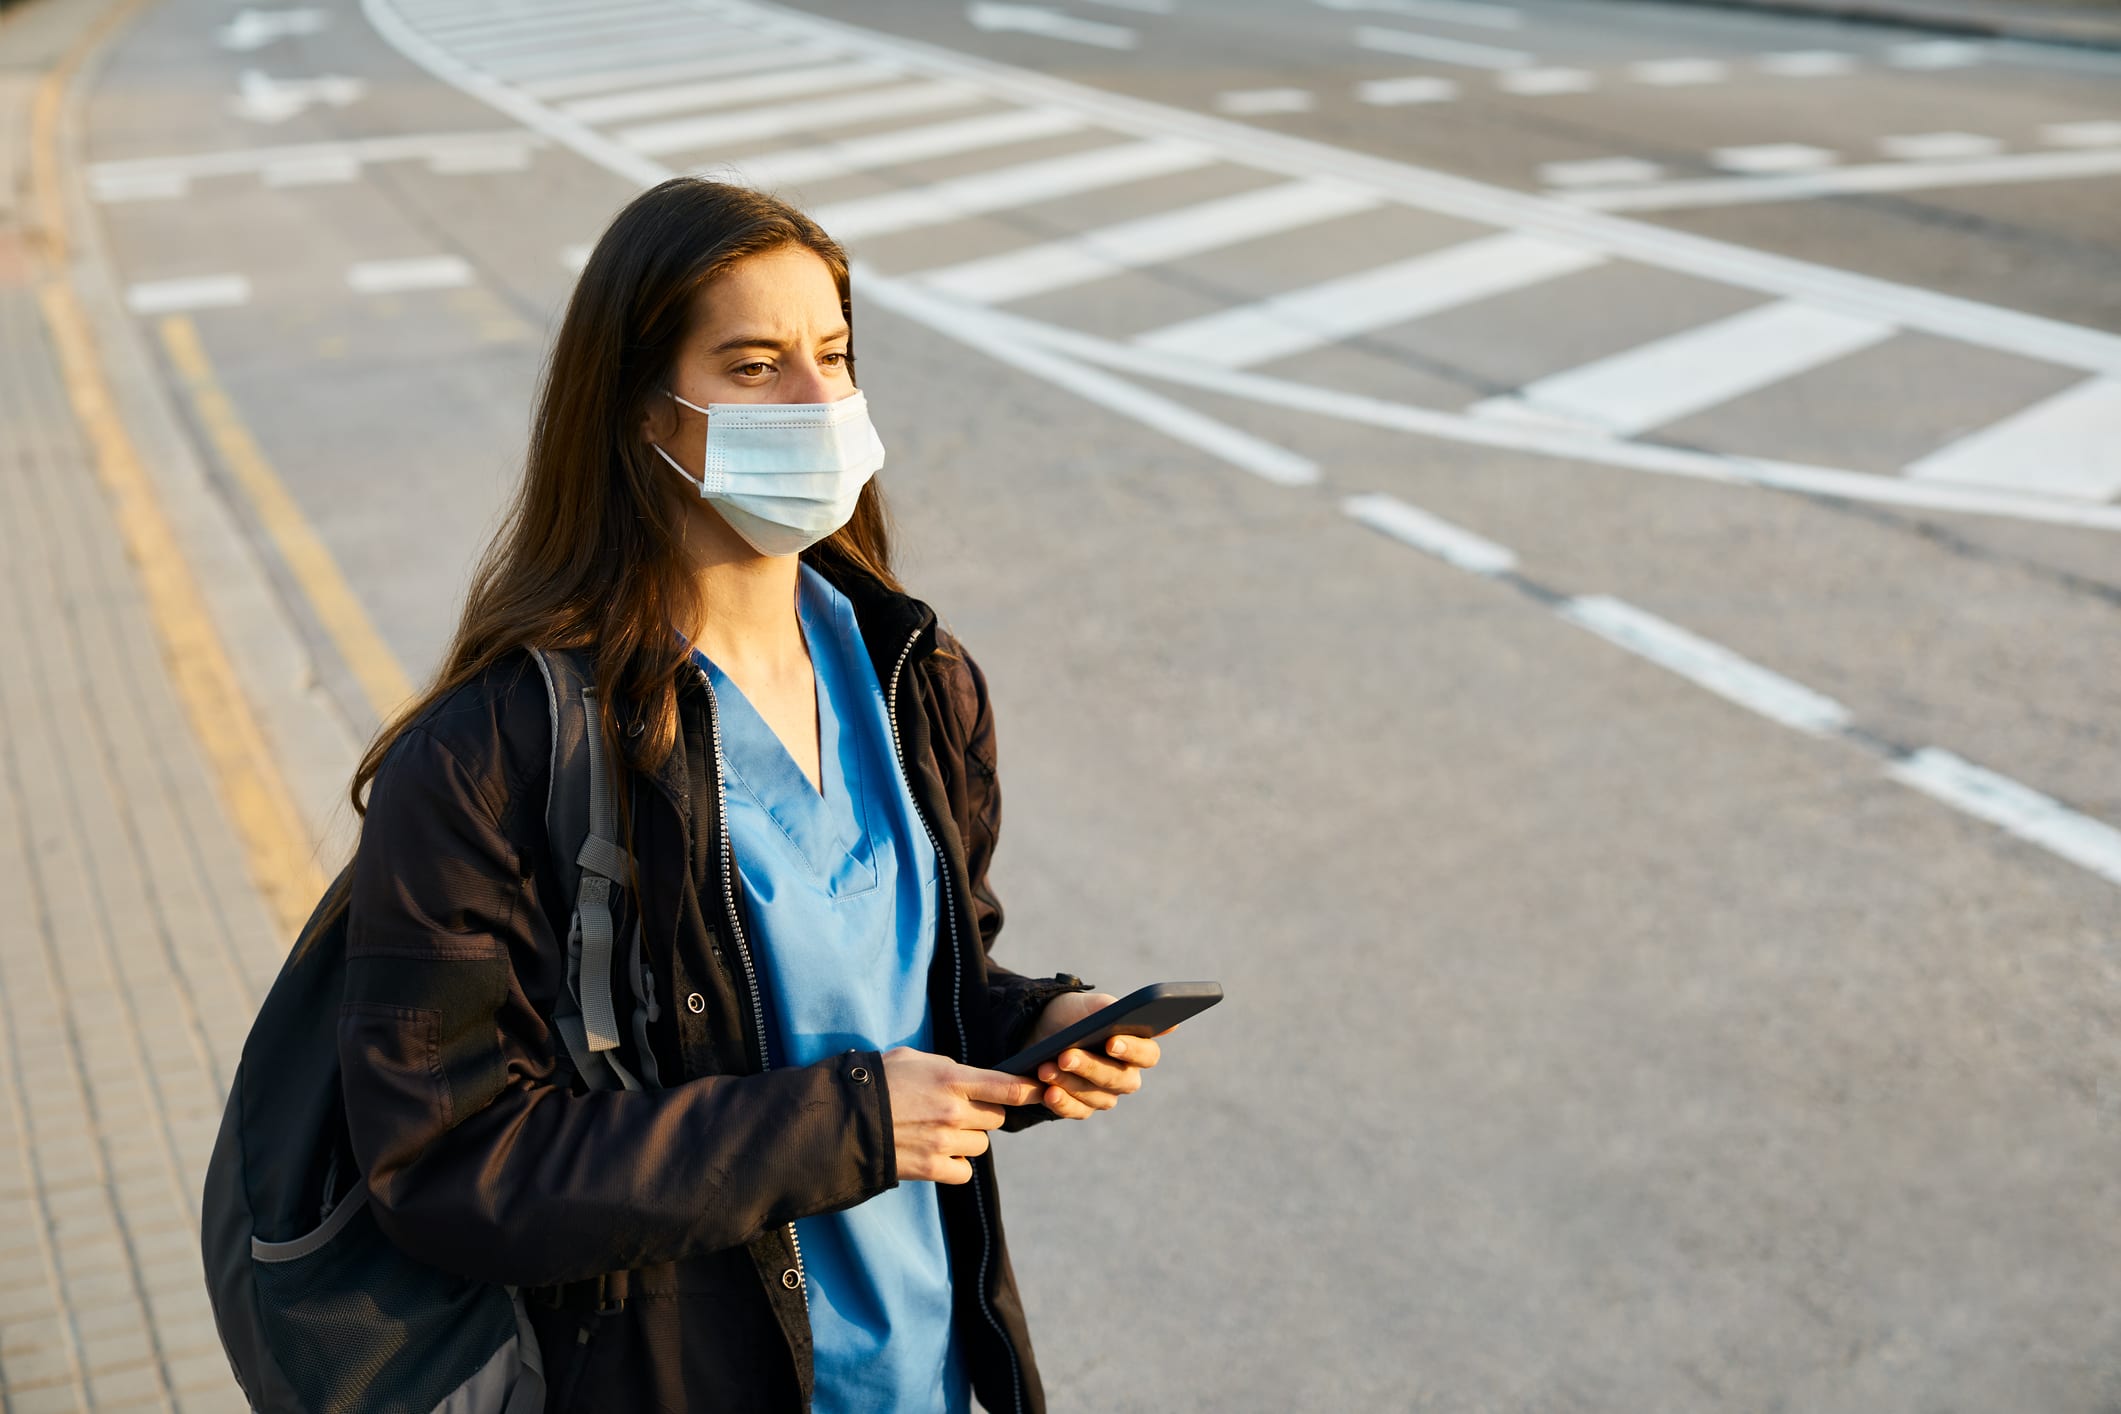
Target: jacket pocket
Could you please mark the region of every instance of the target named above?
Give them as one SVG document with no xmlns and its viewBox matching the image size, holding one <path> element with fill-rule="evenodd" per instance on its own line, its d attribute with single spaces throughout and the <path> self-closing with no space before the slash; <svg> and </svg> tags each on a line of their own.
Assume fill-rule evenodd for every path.
<svg viewBox="0 0 2121 1414">
<path fill-rule="evenodd" d="M 389 1172 L 412 1157 L 455 1122 L 441 1056 L 440 1013 L 433 1010 L 390 1006 L 374 1003 L 343 1003 L 339 1018 L 339 1047 L 348 1123 L 358 1153 L 368 1156 L 379 1172 Z"/>
</svg>

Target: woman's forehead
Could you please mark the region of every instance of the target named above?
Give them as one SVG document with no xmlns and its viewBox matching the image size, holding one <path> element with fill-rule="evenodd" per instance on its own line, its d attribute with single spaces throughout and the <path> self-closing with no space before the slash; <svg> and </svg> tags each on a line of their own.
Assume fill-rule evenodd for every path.
<svg viewBox="0 0 2121 1414">
<path fill-rule="evenodd" d="M 715 344 L 741 328 L 781 334 L 827 332 L 843 327 L 845 322 L 838 285 L 829 266 L 818 254 L 799 246 L 789 246 L 742 259 L 703 286 L 695 297 L 695 335 Z"/>
</svg>

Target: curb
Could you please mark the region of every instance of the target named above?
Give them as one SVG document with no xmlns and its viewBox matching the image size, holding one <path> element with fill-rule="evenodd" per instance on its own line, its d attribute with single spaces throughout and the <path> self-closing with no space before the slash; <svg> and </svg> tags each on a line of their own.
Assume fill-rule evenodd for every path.
<svg viewBox="0 0 2121 1414">
<path fill-rule="evenodd" d="M 1973 13 L 1916 8 L 1904 5 L 1868 3 L 1863 0 L 1659 0 L 1670 5 L 1830 21 L 1956 37 L 2039 44 L 2121 55 L 2121 11 L 2106 27 L 2111 33 L 2090 32 L 2020 19 L 1999 12 Z"/>
</svg>

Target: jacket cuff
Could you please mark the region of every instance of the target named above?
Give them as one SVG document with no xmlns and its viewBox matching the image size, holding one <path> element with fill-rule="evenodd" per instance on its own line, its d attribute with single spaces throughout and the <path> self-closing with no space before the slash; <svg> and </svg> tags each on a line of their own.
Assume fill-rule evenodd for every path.
<svg viewBox="0 0 2121 1414">
<path fill-rule="evenodd" d="M 836 1075 L 852 1094 L 861 1153 L 870 1157 L 864 1174 L 865 1188 L 871 1194 L 898 1186 L 893 1118 L 881 1053 L 873 1050 L 850 1050 L 835 1060 Z"/>
<path fill-rule="evenodd" d="M 1059 973 L 1049 978 L 1012 978 L 997 984 L 996 1016 L 1003 1021 L 999 1044 L 992 1057 L 997 1062 L 1024 1049 L 1036 1024 L 1048 1004 L 1057 997 L 1072 992 L 1094 991 L 1095 987 L 1072 974 Z M 1002 1132 L 1018 1132 L 1033 1125 L 1058 1118 L 1041 1102 L 1026 1106 L 1011 1107 L 1006 1114 Z"/>
</svg>

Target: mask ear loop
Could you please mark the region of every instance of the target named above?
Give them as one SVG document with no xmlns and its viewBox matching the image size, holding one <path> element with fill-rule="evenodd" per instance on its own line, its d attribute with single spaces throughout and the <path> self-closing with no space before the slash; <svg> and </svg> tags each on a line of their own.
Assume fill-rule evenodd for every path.
<svg viewBox="0 0 2121 1414">
<path fill-rule="evenodd" d="M 690 484 L 697 488 L 702 496 L 707 495 L 704 477 L 696 477 L 675 460 L 658 442 L 651 441 L 649 445 L 667 464 Z M 709 411 L 690 403 L 669 389 L 665 387 L 662 392 L 676 403 L 699 414 L 704 418 L 711 418 Z"/>
</svg>

